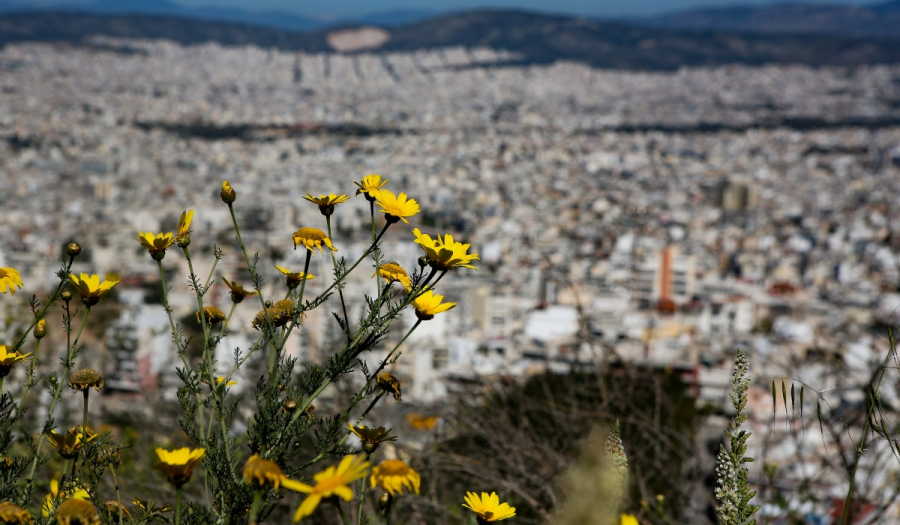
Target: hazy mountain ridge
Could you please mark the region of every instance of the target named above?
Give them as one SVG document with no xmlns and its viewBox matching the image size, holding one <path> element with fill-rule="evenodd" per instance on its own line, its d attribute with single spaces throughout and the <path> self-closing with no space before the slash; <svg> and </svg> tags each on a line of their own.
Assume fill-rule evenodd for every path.
<svg viewBox="0 0 900 525">
<path fill-rule="evenodd" d="M 559 60 L 579 61 L 598 67 L 624 69 L 669 70 L 684 66 L 712 66 L 725 64 L 802 63 L 814 65 L 856 66 L 862 64 L 900 62 L 900 40 L 804 35 L 773 35 L 675 30 L 565 16 L 555 16 L 508 10 L 478 10 L 432 18 L 427 20 L 385 29 L 391 37 L 375 51 L 409 51 L 453 46 L 474 47 L 481 46 L 507 50 L 520 55 L 524 63 L 549 63 Z M 251 45 L 309 52 L 332 52 L 327 38 L 332 29 L 323 29 L 304 33 L 274 28 L 155 15 L 102 15 L 68 12 L 38 12 L 34 13 L 10 13 L 0 16 L 0 44 L 25 40 L 83 42 L 85 37 L 99 35 L 127 38 L 167 39 L 187 45 L 213 41 L 226 45 Z"/>
<path fill-rule="evenodd" d="M 277 9 L 257 10 L 209 6 L 203 7 L 189 7 L 167 0 L 98 0 L 85 4 L 75 4 L 63 2 L 45 8 L 37 8 L 26 3 L 7 0 L 0 0 L 0 13 L 49 12 L 56 11 L 106 15 L 125 15 L 144 14 L 184 17 L 200 20 L 229 22 L 250 25 L 256 25 L 296 31 L 307 31 L 351 23 L 393 26 L 417 21 L 434 16 L 436 11 L 421 9 L 397 9 L 374 12 L 357 16 L 351 16 L 336 18 L 315 18 Z"/>
<path fill-rule="evenodd" d="M 674 29 L 716 31 L 747 31 L 772 34 L 783 33 L 811 33 L 869 37 L 900 37 L 900 0 L 864 6 L 833 4 L 812 4 L 788 3 L 763 6 L 735 6 L 681 10 L 654 17 L 650 17 L 635 21 L 643 24 Z"/>
</svg>

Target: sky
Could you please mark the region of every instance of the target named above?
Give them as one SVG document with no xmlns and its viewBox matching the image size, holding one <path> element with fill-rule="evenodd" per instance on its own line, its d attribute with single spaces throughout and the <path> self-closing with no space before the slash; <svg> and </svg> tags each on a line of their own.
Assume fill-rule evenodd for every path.
<svg viewBox="0 0 900 525">
<path fill-rule="evenodd" d="M 432 10 L 438 12 L 461 10 L 484 7 L 518 8 L 548 12 L 607 17 L 649 15 L 695 7 L 699 7 L 772 4 L 772 0 L 632 0 L 626 3 L 619 0 L 536 0 L 432 0 L 426 3 L 419 0 L 331 0 L 327 2 L 314 2 L 299 0 L 171 0 L 186 6 L 195 7 L 211 6 L 240 8 L 250 10 L 280 10 L 318 17 L 345 17 L 362 14 L 375 13 L 398 9 Z M 786 0 L 795 3 L 821 3 L 861 5 L 880 2 L 878 0 Z M 58 4 L 60 0 L 27 0 L 33 4 Z M 69 0 L 70 4 L 87 3 L 91 0 Z"/>
</svg>

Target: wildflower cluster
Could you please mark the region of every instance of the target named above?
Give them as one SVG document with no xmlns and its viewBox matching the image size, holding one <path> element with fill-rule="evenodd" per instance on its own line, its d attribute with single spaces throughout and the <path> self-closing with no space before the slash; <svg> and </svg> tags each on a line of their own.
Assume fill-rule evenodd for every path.
<svg viewBox="0 0 900 525">
<path fill-rule="evenodd" d="M 732 389 L 731 398 L 735 414 L 726 434 L 729 439 L 730 451 L 723 444 L 717 457 L 716 470 L 719 485 L 715 490 L 716 497 L 720 504 L 716 509 L 720 522 L 726 525 L 755 525 L 756 521 L 750 518 L 760 507 L 749 502 L 757 493 L 752 490 L 748 478 L 748 469 L 742 465 L 753 461 L 753 457 L 745 457 L 750 432 L 739 429 L 749 415 L 744 411 L 747 403 L 747 392 L 751 383 L 749 372 L 749 363 L 743 351 L 739 349 L 736 357 L 732 379 Z"/>
<path fill-rule="evenodd" d="M 39 514 L 60 524 L 138 523 L 172 520 L 175 524 L 225 522 L 246 515 L 252 524 L 266 520 L 281 503 L 291 506 L 294 521 L 300 521 L 326 504 L 335 506 L 346 522 L 372 523 L 366 512 L 367 495 L 378 490 L 378 506 L 370 506 L 383 522 L 389 522 L 393 504 L 405 493 L 420 493 L 422 476 L 403 460 L 377 457 L 381 444 L 400 440 L 391 430 L 362 424 L 376 404 L 389 394 L 401 402 L 402 384 L 389 370 L 404 350 L 403 344 L 419 325 L 456 306 L 436 293 L 436 287 L 448 272 L 461 268 L 474 269 L 479 256 L 448 234 L 431 237 L 414 228 L 407 239 L 424 250 L 417 270 L 409 273 L 400 262 L 385 262 L 380 241 L 388 229 L 420 213 L 416 199 L 390 191 L 380 175 L 368 175 L 355 184 L 370 205 L 371 241 L 357 261 L 346 261 L 332 237 L 331 219 L 336 207 L 352 198 L 341 193 L 304 197 L 319 208 L 325 224 L 303 224 L 285 241 L 306 255 L 302 271 L 275 266 L 286 277 L 278 298 L 267 299 L 256 255 L 248 254 L 234 210 L 240 195 L 227 180 L 219 193 L 230 214 L 240 253 L 250 275 L 250 283 L 239 283 L 224 275 L 216 277 L 216 267 L 225 254 L 216 246 L 206 280 L 199 276 L 190 253 L 194 209 L 182 212 L 176 232 L 138 232 L 134 237 L 158 268 L 163 304 L 180 364 L 176 372 L 184 385 L 178 391 L 184 447 L 157 447 L 155 469 L 176 494 L 172 505 L 134 499 L 130 510 L 123 499 L 115 472 L 129 453 L 107 433 L 96 434 L 90 427 L 90 393 L 105 388 L 101 371 L 75 367 L 85 359 L 80 339 L 89 313 L 120 282 L 116 277 L 70 273 L 81 247 L 73 242 L 65 249 L 68 259 L 59 271 L 60 282 L 45 302 L 31 301 L 35 320 L 14 344 L 0 346 L 0 457 L 11 450 L 11 428 L 18 425 L 27 453 L 0 470 L 0 523 L 31 523 L 35 515 L 28 508 L 39 486 L 38 475 L 55 474 Z M 284 348 L 292 335 L 302 334 L 307 313 L 338 297 L 334 315 L 346 340 L 322 365 L 308 364 L 301 370 Z M 162 260 L 180 251 L 196 301 L 194 318 L 203 332 L 199 356 L 187 352 L 189 342 L 170 305 Z M 59 373 L 36 378 L 34 363 L 47 328 L 45 315 L 52 305 L 61 306 L 67 342 Z M 343 289 L 348 275 L 371 259 L 376 285 L 360 318 L 348 318 Z M 329 387 L 355 372 L 357 363 L 361 375 L 349 406 L 334 418 L 317 417 L 314 401 Z M 515 509 L 494 493 L 467 494 L 464 506 L 473 512 L 479 524 L 515 517 Z M 52 398 L 39 434 L 31 435 L 20 423 L 29 399 L 29 390 L 45 378 Z M 417 320 L 371 372 L 361 356 L 385 343 L 389 330 L 406 309 L 414 309 Z M 239 400 L 230 398 L 231 387 L 251 369 L 258 370 L 249 418 L 240 422 L 246 432 L 235 431 Z M 313 297 L 307 291 L 311 258 L 317 254 L 331 257 L 334 278 Z M 233 364 L 216 362 L 216 349 L 222 339 L 237 328 L 255 337 L 250 347 L 235 352 Z M 81 396 L 80 425 L 57 430 L 57 420 L 78 419 L 78 414 L 61 414 L 64 384 Z M 20 401 L 15 403 L 3 383 L 17 365 L 33 359 L 25 381 L 18 386 Z M 255 297 L 259 304 L 249 327 L 230 322 L 237 307 Z M 16 269 L 0 267 L 0 292 L 14 292 L 24 285 Z M 207 293 L 221 278 L 230 305 L 216 305 Z M 115 501 L 104 498 L 100 480 L 108 472 L 115 488 Z M 45 454 L 45 442 L 58 452 L 62 469 Z M 191 484 L 203 483 L 202 497 L 183 492 Z M 34 352 L 22 352 L 28 333 L 34 333 Z M 73 304 L 69 287 L 81 297 L 83 309 Z M 352 435 L 361 443 L 358 450 L 347 441 Z M 287 499 L 285 491 L 298 494 Z M 309 450 L 314 435 L 315 450 Z"/>
</svg>

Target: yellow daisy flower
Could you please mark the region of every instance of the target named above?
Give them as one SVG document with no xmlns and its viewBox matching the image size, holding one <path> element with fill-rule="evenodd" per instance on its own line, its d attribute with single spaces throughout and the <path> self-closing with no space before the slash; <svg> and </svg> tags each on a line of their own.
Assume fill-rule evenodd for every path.
<svg viewBox="0 0 900 525">
<path fill-rule="evenodd" d="M 420 210 L 418 203 L 413 199 L 409 199 L 405 193 L 401 193 L 398 197 L 388 190 L 371 190 L 368 194 L 373 196 L 384 214 L 387 221 L 391 223 L 401 220 L 408 225 L 406 218 L 419 214 Z"/>
<path fill-rule="evenodd" d="M 11 292 L 14 296 L 17 285 L 20 289 L 23 284 L 21 280 L 19 272 L 13 268 L 7 267 L 2 267 L 0 270 L 0 292 L 4 293 Z"/>
<path fill-rule="evenodd" d="M 432 430 L 438 422 L 440 418 L 437 416 L 426 416 L 419 413 L 408 413 L 405 417 L 408 424 L 418 430 Z"/>
<path fill-rule="evenodd" d="M 257 295 L 260 292 L 247 290 L 235 281 L 230 281 L 222 275 L 222 279 L 230 291 L 231 298 L 234 303 L 238 303 L 242 302 L 244 298 Z"/>
<path fill-rule="evenodd" d="M 405 486 L 409 492 L 414 492 L 419 495 L 421 480 L 420 476 L 416 471 L 400 460 L 386 460 L 377 466 L 373 467 L 370 482 L 373 487 L 379 487 L 393 496 L 401 494 Z"/>
<path fill-rule="evenodd" d="M 314 476 L 315 486 L 311 486 L 300 483 L 297 484 L 297 491 L 309 494 L 297 510 L 294 516 L 294 521 L 298 521 L 312 513 L 323 498 L 334 496 L 340 497 L 346 501 L 351 501 L 353 497 L 353 491 L 348 485 L 359 479 L 364 478 L 370 465 L 362 456 L 345 456 L 339 465 L 330 467 Z"/>
<path fill-rule="evenodd" d="M 440 303 L 445 296 L 434 294 L 433 290 L 428 290 L 417 297 L 412 303 L 416 311 L 417 318 L 423 321 L 433 319 L 436 314 L 444 312 L 455 307 L 457 303 Z"/>
<path fill-rule="evenodd" d="M 17 351 L 11 352 L 9 346 L 5 345 L 0 345 L 0 378 L 6 377 L 16 365 L 19 362 L 27 360 L 31 353 L 26 354 L 22 354 Z"/>
<path fill-rule="evenodd" d="M 90 499 L 90 495 L 85 489 L 78 487 L 66 491 L 61 494 L 59 490 L 59 482 L 57 478 L 53 478 L 50 483 L 50 492 L 43 500 L 41 508 L 41 512 L 44 517 L 49 516 L 52 511 L 53 501 L 55 499 L 77 499 L 86 500 Z"/>
<path fill-rule="evenodd" d="M 381 442 L 394 441 L 398 440 L 396 436 L 389 436 L 392 429 L 386 429 L 383 427 L 373 428 L 369 428 L 363 425 L 357 426 L 347 425 L 351 432 L 359 438 L 363 446 L 363 450 L 371 454 Z"/>
<path fill-rule="evenodd" d="M 204 307 L 201 318 L 201 311 L 194 312 L 198 323 L 202 324 L 203 320 L 204 316 L 207 323 L 214 326 L 224 322 L 227 318 L 225 314 L 218 308 L 213 306 Z"/>
<path fill-rule="evenodd" d="M 311 274 L 304 274 L 304 272 L 292 272 L 285 268 L 275 264 L 276 269 L 277 269 L 286 276 L 287 284 L 289 289 L 294 289 L 304 280 L 308 280 L 316 278 Z"/>
<path fill-rule="evenodd" d="M 88 275 L 81 272 L 80 279 L 73 274 L 70 274 L 70 278 L 73 285 L 81 295 L 82 300 L 85 305 L 90 306 L 97 304 L 103 295 L 119 283 L 119 279 L 111 280 L 106 279 L 101 283 L 98 275 Z"/>
<path fill-rule="evenodd" d="M 377 274 L 387 281 L 390 282 L 396 281 L 400 283 L 408 290 L 411 288 L 411 280 L 407 272 L 396 262 L 391 262 L 381 265 L 378 269 Z"/>
<path fill-rule="evenodd" d="M 378 174 L 370 174 L 363 177 L 362 181 L 358 182 L 354 181 L 354 183 L 359 189 L 355 192 L 357 197 L 360 193 L 365 194 L 367 200 L 373 201 L 376 199 L 372 196 L 372 192 L 376 192 L 385 186 L 388 181 L 387 179 L 382 179 L 382 176 Z"/>
<path fill-rule="evenodd" d="M 292 237 L 295 249 L 301 244 L 307 248 L 311 252 L 318 248 L 323 255 L 322 245 L 327 246 L 332 252 L 337 251 L 328 237 L 323 231 L 315 228 L 301 228 L 294 233 Z"/>
<path fill-rule="evenodd" d="M 261 487 L 268 485 L 277 490 L 282 486 L 287 489 L 299 492 L 303 492 L 302 488 L 309 488 L 309 486 L 299 482 L 287 478 L 277 464 L 269 460 L 262 458 L 259 455 L 255 454 L 247 460 L 243 474 L 245 479 L 249 484 Z"/>
<path fill-rule="evenodd" d="M 102 522 L 95 506 L 91 502 L 84 499 L 76 499 L 72 498 L 63 502 L 57 507 L 54 517 L 59 525 L 101 525 Z"/>
<path fill-rule="evenodd" d="M 64 434 L 60 434 L 52 430 L 47 435 L 50 444 L 56 448 L 61 457 L 68 459 L 76 458 L 84 444 L 92 441 L 99 436 L 89 431 L 83 433 L 79 427 L 74 427 Z"/>
<path fill-rule="evenodd" d="M 288 299 L 277 301 L 270 307 L 257 313 L 251 324 L 253 328 L 258 330 L 260 326 L 265 324 L 267 314 L 274 327 L 283 327 L 292 319 L 293 309 L 296 303 Z M 300 319 L 304 318 L 306 313 L 301 313 Z"/>
<path fill-rule="evenodd" d="M 634 515 L 626 514 L 621 514 L 620 525 L 640 525 L 638 520 Z"/>
<path fill-rule="evenodd" d="M 130 521 L 131 515 L 130 511 L 125 506 L 114 500 L 106 501 L 101 509 L 110 523 L 118 523 L 120 513 L 123 518 L 128 518 Z"/>
<path fill-rule="evenodd" d="M 167 248 L 171 246 L 175 242 L 172 233 L 166 233 L 154 234 L 150 232 L 141 232 L 133 238 L 140 242 L 143 247 L 147 249 L 153 259 L 158 261 L 163 259 Z"/>
<path fill-rule="evenodd" d="M 489 495 L 483 492 L 481 493 L 481 497 L 471 492 L 467 492 L 466 502 L 463 506 L 475 512 L 482 521 L 491 522 L 504 520 L 515 516 L 515 508 L 506 503 L 500 503 L 499 498 L 496 493 L 493 492 Z"/>
<path fill-rule="evenodd" d="M 221 376 L 216 378 L 216 385 L 218 386 L 222 384 L 223 383 L 225 383 L 226 387 L 233 386 L 237 385 L 239 383 L 235 380 L 231 380 L 226 383 L 225 382 L 226 378 L 225 376 Z"/>
<path fill-rule="evenodd" d="M 479 259 L 478 254 L 467 254 L 470 244 L 465 244 L 454 241 L 452 235 L 446 234 L 443 239 L 439 236 L 435 240 L 426 234 L 422 234 L 417 227 L 413 232 L 416 238 L 415 242 L 423 248 L 426 258 L 431 265 L 438 270 L 443 271 L 451 270 L 459 267 L 463 267 L 478 270 L 469 263 Z"/>
<path fill-rule="evenodd" d="M 0 523 L 9 524 L 25 525 L 33 523 L 32 515 L 26 510 L 7 501 L 0 503 Z"/>
<path fill-rule="evenodd" d="M 206 450 L 202 448 L 194 449 L 186 447 L 172 451 L 168 451 L 162 448 L 157 448 L 156 451 L 159 461 L 153 468 L 166 475 L 168 482 L 178 488 L 188 482 L 194 469 L 205 456 Z"/>
<path fill-rule="evenodd" d="M 315 197 L 307 193 L 304 199 L 318 205 L 320 212 L 324 215 L 329 216 L 333 214 L 335 205 L 349 200 L 349 196 L 345 195 L 338 195 L 332 194 Z"/>
</svg>

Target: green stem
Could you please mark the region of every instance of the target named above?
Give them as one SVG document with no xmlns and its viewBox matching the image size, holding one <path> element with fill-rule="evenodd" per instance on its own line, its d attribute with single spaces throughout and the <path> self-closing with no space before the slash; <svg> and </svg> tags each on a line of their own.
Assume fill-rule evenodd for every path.
<svg viewBox="0 0 900 525">
<path fill-rule="evenodd" d="M 0 399 L 2 399 L 3 393 L 3 388 L 5 376 L 4 377 L 0 377 Z"/>
<path fill-rule="evenodd" d="M 344 298 L 343 296 L 342 287 L 338 287 L 339 296 L 345 321 L 347 324 L 346 333 L 348 340 L 351 338 L 349 325 L 350 321 L 348 316 Z M 334 251 L 330 251 L 335 275 L 337 279 L 338 267 Z M 331 215 L 326 215 L 326 220 L 329 239 L 332 239 L 331 219 Z"/>
<path fill-rule="evenodd" d="M 86 323 L 86 320 L 90 311 L 90 306 L 86 306 L 81 324 L 75 338 L 74 343 L 68 344 L 67 355 L 64 365 L 62 378 L 58 380 L 53 392 L 52 401 L 45 421 L 47 424 L 51 420 L 56 407 L 60 399 L 63 385 L 66 384 L 67 375 L 73 366 L 72 362 L 77 344 Z M 33 482 L 38 459 L 42 451 L 42 447 L 46 439 L 46 434 L 42 432 L 29 474 L 28 481 Z"/>
<path fill-rule="evenodd" d="M 893 334 L 889 332 L 890 347 L 891 349 L 887 354 L 883 363 L 878 372 L 880 373 L 878 379 L 870 393 L 868 411 L 867 409 L 866 419 L 857 444 L 856 454 L 850 477 L 848 490 L 844 505 L 844 508 L 841 520 L 841 525 L 848 525 L 851 511 L 852 496 L 854 491 L 855 479 L 860 459 L 865 449 L 865 442 L 869 427 L 869 424 L 875 410 L 875 399 L 890 359 L 895 354 L 896 350 Z"/>
<path fill-rule="evenodd" d="M 303 305 L 302 301 L 304 295 L 306 283 L 308 279 L 308 271 L 311 260 L 312 251 L 308 249 L 306 256 L 303 274 L 303 278 L 301 281 L 297 304 L 298 309 L 302 309 Z M 281 337 L 279 346 L 283 348 L 291 332 L 296 324 L 299 323 L 299 316 L 296 322 L 291 323 L 291 325 L 288 329 L 284 331 L 284 335 Z M 302 312 L 298 315 L 302 316 L 304 312 Z M 270 374 L 271 376 L 271 369 Z"/>
<path fill-rule="evenodd" d="M 358 483 L 359 490 L 358 501 L 357 525 L 361 525 L 362 521 L 364 498 L 368 476 L 364 476 Z M 370 453 L 366 452 L 366 462 L 368 462 L 370 457 Z"/>
<path fill-rule="evenodd" d="M 376 239 L 375 228 L 375 220 L 374 209 L 375 201 L 370 201 L 370 211 L 371 225 L 373 244 L 374 245 Z M 378 273 L 379 264 L 377 251 L 375 255 L 376 269 L 376 293 L 380 293 L 381 287 L 380 279 Z"/>
<path fill-rule="evenodd" d="M 349 269 L 345 271 L 341 277 L 337 279 L 318 296 L 323 297 L 328 294 L 331 290 L 345 280 L 348 275 L 372 252 L 376 243 L 384 234 L 387 230 L 390 224 L 386 224 L 370 248 L 366 250 L 354 264 Z M 293 321 L 288 327 L 288 329 L 282 339 L 282 345 L 296 325 Z M 347 347 L 352 346 L 352 341 L 349 341 Z"/>
<path fill-rule="evenodd" d="M 116 499 L 118 511 L 118 524 L 121 525 L 122 521 L 122 512 L 123 508 L 121 502 L 119 486 L 115 470 L 111 465 L 109 468 L 114 482 L 114 486 L 116 495 Z"/>
<path fill-rule="evenodd" d="M 256 525 L 258 517 L 262 502 L 263 493 L 263 489 L 257 488 L 254 493 L 254 496 L 249 518 L 250 525 Z"/>
<path fill-rule="evenodd" d="M 269 333 L 274 334 L 274 326 L 265 305 L 265 301 L 261 287 L 257 285 L 257 278 L 254 266 L 251 263 L 241 236 L 239 227 L 234 212 L 232 203 L 228 203 L 229 210 L 238 242 L 249 271 L 254 282 L 254 287 L 258 293 L 257 296 L 258 297 L 266 319 L 266 322 Z M 269 344 L 274 350 L 274 341 L 270 339 Z"/>
<path fill-rule="evenodd" d="M 176 329 L 172 315 L 172 311 L 167 298 L 167 288 L 161 261 L 157 261 L 161 282 L 163 297 L 163 305 L 168 317 L 171 331 L 173 335 L 173 340 L 177 346 L 177 352 L 182 361 L 186 372 L 192 370 L 183 351 L 181 342 Z M 202 442 L 205 442 L 204 429 L 203 407 L 199 393 L 195 393 L 195 397 L 197 404 L 199 416 L 199 431 Z"/>
<path fill-rule="evenodd" d="M 225 328 L 229 328 L 228 327 L 230 323 L 230 320 L 236 308 L 237 303 L 232 302 L 232 305 L 228 315 L 225 322 Z"/>
<path fill-rule="evenodd" d="M 346 525 L 351 525 L 351 522 L 348 516 L 346 515 L 337 498 L 332 498 L 333 503 L 337 509 L 342 521 Z"/>
<path fill-rule="evenodd" d="M 17 416 L 21 412 L 21 408 L 24 404 L 27 395 L 35 383 L 33 379 L 40 348 L 41 339 L 37 339 L 34 354 L 33 352 L 31 363 L 29 369 L 28 379 L 21 395 L 20 400 L 16 408 L 17 412 Z M 2 393 L 2 385 L 0 385 L 0 393 Z M 0 378 L 0 382 L 2 382 L 2 378 Z"/>
<path fill-rule="evenodd" d="M 357 420 L 354 426 L 359 426 L 368 414 L 385 394 L 384 392 L 380 392 Z M 313 464 L 325 458 L 327 454 L 321 453 L 298 469 L 303 470 Z M 337 447 L 343 444 L 348 438 L 352 432 L 348 430 L 343 437 L 334 447 Z M 355 400 L 345 415 L 344 420 L 345 421 L 349 414 L 349 410 L 352 409 L 359 400 Z M 365 385 L 362 389 L 366 389 Z"/>
<path fill-rule="evenodd" d="M 379 367 L 371 377 L 374 377 L 381 371 L 385 368 L 389 361 L 392 356 L 397 350 L 407 339 L 420 324 L 421 324 L 422 320 L 418 318 L 416 322 L 404 336 L 395 346 L 384 359 Z"/>
<path fill-rule="evenodd" d="M 83 396 L 84 400 L 83 407 L 82 434 L 83 433 L 86 439 L 87 436 L 87 419 L 88 413 L 89 395 L 90 389 L 86 388 L 83 392 Z"/>
<path fill-rule="evenodd" d="M 182 487 L 178 486 L 180 487 L 176 487 L 176 493 L 175 516 L 175 525 L 180 525 L 181 521 L 181 514 L 182 492 Z"/>
<path fill-rule="evenodd" d="M 71 255 L 64 271 L 65 277 L 61 278 L 60 283 L 55 291 L 41 311 L 36 317 L 19 339 L 12 347 L 11 351 L 16 352 L 24 343 L 25 339 L 39 321 L 40 319 L 45 318 L 45 315 L 49 308 L 58 298 L 64 287 L 69 281 L 69 275 L 74 258 L 75 257 Z"/>
<path fill-rule="evenodd" d="M 59 483 L 59 492 L 60 494 L 64 493 L 65 489 L 65 484 L 67 480 L 67 474 L 69 470 L 69 465 L 70 459 L 64 459 L 64 463 Z"/>
<path fill-rule="evenodd" d="M 204 344 L 201 359 L 201 363 L 206 361 L 210 343 L 210 328 L 206 313 L 204 309 L 203 295 L 199 286 L 193 267 L 188 247 L 186 245 L 182 249 L 188 263 L 191 281 L 194 288 L 197 299 L 204 337 Z M 202 371 L 203 367 L 201 365 L 201 380 L 202 378 Z"/>
<path fill-rule="evenodd" d="M 390 521 L 390 517 L 393 506 L 393 498 L 392 498 L 384 514 L 384 525 L 389 525 Z"/>
</svg>

